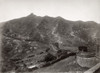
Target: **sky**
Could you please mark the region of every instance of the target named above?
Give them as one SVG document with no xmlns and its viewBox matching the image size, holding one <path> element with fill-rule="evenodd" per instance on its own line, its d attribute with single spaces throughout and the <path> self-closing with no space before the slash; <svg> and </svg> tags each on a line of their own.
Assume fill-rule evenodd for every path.
<svg viewBox="0 0 100 73">
<path fill-rule="evenodd" d="M 0 0 L 0 22 L 2 22 L 17 18 L 23 17 L 29 15 L 31 13 L 32 13 L 39 16 L 44 16 L 46 15 L 54 17 L 60 16 L 68 20 L 77 21 L 77 20 L 90 21 L 94 21 L 98 23 L 100 23 L 100 0 Z"/>
</svg>

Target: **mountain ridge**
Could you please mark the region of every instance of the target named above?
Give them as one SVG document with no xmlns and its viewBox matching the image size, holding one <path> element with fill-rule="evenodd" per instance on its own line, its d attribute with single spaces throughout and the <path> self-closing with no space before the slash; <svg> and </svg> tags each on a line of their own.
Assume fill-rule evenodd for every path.
<svg viewBox="0 0 100 73">
<path fill-rule="evenodd" d="M 52 35 L 53 37 L 52 32 L 54 32 L 53 30 L 55 27 L 56 32 L 55 30 L 55 33 L 59 34 L 63 36 L 67 36 L 70 35 L 71 31 L 76 31 L 74 30 L 79 31 L 75 29 L 78 28 L 80 30 L 82 30 L 82 28 L 92 30 L 92 27 L 95 31 L 98 27 L 99 25 L 100 27 L 100 25 L 93 21 L 89 21 L 85 22 L 81 21 L 70 21 L 65 19 L 61 17 L 55 17 L 57 18 L 47 16 L 41 17 L 42 16 L 37 16 L 31 13 L 31 14 L 27 16 L 22 18 L 16 19 L 9 21 L 4 25 L 4 30 L 5 28 L 5 27 L 9 30 L 17 34 L 18 36 L 20 33 L 20 37 L 22 34 L 25 38 L 25 35 L 27 36 L 26 37 L 30 37 L 31 39 L 31 35 L 33 37 L 35 32 L 33 31 L 37 31 L 38 33 L 38 31 L 45 35 L 47 35 L 47 33 L 49 37 L 49 34 Z M 23 33 L 27 33 L 25 34 Z"/>
</svg>

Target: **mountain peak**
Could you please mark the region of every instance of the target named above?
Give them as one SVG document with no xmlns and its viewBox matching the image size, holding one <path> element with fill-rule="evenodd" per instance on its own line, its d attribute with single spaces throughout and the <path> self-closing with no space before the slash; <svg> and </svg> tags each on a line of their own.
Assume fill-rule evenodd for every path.
<svg viewBox="0 0 100 73">
<path fill-rule="evenodd" d="M 27 16 L 29 17 L 37 16 L 34 14 L 32 13 Z"/>
</svg>

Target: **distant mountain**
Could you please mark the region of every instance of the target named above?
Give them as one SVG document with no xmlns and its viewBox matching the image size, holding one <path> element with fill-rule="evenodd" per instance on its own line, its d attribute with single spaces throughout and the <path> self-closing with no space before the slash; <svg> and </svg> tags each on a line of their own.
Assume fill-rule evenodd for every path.
<svg viewBox="0 0 100 73">
<path fill-rule="evenodd" d="M 47 55 L 51 56 L 50 60 L 52 60 L 52 58 L 58 57 L 57 52 L 60 50 L 61 53 L 61 50 L 68 50 L 67 47 L 72 47 L 87 46 L 89 50 L 96 49 L 91 47 L 93 47 L 97 44 L 99 44 L 96 42 L 100 42 L 98 39 L 100 38 L 100 25 L 97 23 L 93 21 L 89 21 L 85 22 L 81 21 L 73 21 L 67 20 L 61 17 L 55 17 L 57 18 L 47 16 L 41 17 L 42 16 L 37 16 L 33 14 L 29 14 L 31 15 L 17 19 L 14 19 L 6 22 L 3 24 L 2 31 L 3 37 L 2 42 L 3 42 L 2 46 L 3 52 L 4 61 L 6 61 L 8 66 L 9 68 L 10 63 L 7 62 L 10 62 L 6 60 L 11 60 L 11 61 L 15 59 L 16 60 L 20 61 L 21 60 L 27 60 L 27 57 L 31 56 L 34 57 L 34 59 L 39 60 L 38 62 L 40 62 L 42 60 L 38 58 L 36 59 L 36 57 L 40 57 L 40 55 L 42 59 L 42 56 L 44 61 L 45 59 L 45 57 L 48 58 L 46 55 Z M 31 62 L 34 62 L 33 58 L 32 58 Z M 30 64 L 29 62 L 28 66 Z M 61 55 L 64 53 L 60 54 Z M 27 65 L 26 62 L 25 64 Z M 13 67 L 12 65 L 11 67 Z M 14 62 L 15 64 L 15 61 Z M 5 68 L 4 69 L 5 71 Z"/>
<path fill-rule="evenodd" d="M 88 44 L 88 42 L 94 41 L 93 39 L 98 37 L 99 39 L 100 35 L 98 35 L 100 30 L 99 31 L 100 25 L 93 21 L 89 21 L 85 22 L 81 21 L 70 21 L 65 19 L 61 17 L 55 17 L 57 18 L 46 16 L 42 17 L 34 15 L 35 14 L 31 14 L 27 16 L 22 18 L 11 20 L 5 23 L 4 27 L 3 34 L 6 36 L 12 37 L 25 40 L 32 40 L 37 41 L 38 38 L 38 41 L 45 42 L 47 43 L 48 40 L 48 43 L 53 41 L 54 42 L 59 42 L 57 43 L 63 42 L 61 43 L 66 42 L 66 45 L 69 44 L 69 46 L 79 46 L 78 44 L 74 43 L 74 42 L 78 41 L 80 45 L 84 45 Z"/>
<path fill-rule="evenodd" d="M 57 34 L 59 34 L 59 36 L 62 36 L 68 38 L 69 35 L 70 37 L 72 32 L 74 37 L 75 36 L 76 36 L 85 41 L 87 41 L 88 37 L 89 36 L 90 36 L 89 39 L 92 35 L 93 34 L 98 31 L 98 25 L 100 28 L 100 24 L 99 26 L 96 22 L 90 21 L 86 22 L 80 21 L 72 21 L 66 20 L 60 17 L 55 18 L 47 16 L 43 17 L 37 16 L 33 14 L 31 14 L 26 17 L 21 18 L 12 20 L 7 22 L 6 23 L 4 26 L 4 32 L 3 30 L 4 35 L 9 36 L 16 38 L 26 39 L 35 40 L 34 37 L 35 39 L 35 35 L 37 35 L 37 34 L 41 36 L 42 39 L 44 35 L 47 35 L 49 38 L 51 35 L 54 36 Z"/>
</svg>

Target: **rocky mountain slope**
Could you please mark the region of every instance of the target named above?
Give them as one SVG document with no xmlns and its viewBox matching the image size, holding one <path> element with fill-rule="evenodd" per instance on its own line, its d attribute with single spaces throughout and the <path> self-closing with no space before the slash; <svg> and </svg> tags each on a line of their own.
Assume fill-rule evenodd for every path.
<svg viewBox="0 0 100 73">
<path fill-rule="evenodd" d="M 97 43 L 97 42 L 100 37 L 100 25 L 95 22 L 91 21 L 84 22 L 82 21 L 70 21 L 65 19 L 61 17 L 55 17 L 57 18 L 46 16 L 42 17 L 34 15 L 35 14 L 31 14 L 27 16 L 22 18 L 16 19 L 11 20 L 6 22 L 2 28 L 2 37 L 3 35 L 2 42 L 2 51 L 3 63 L 2 70 L 5 71 L 17 70 L 20 71 L 25 69 L 25 70 L 32 65 L 34 64 L 38 65 L 36 64 L 47 62 L 51 62 L 51 61 L 56 59 L 63 55 L 66 55 L 69 51 L 73 51 L 66 48 L 71 47 L 87 46 L 88 48 L 88 50 L 95 50 L 95 48 L 93 48 Z M 76 53 L 76 51 L 73 52 Z M 77 48 L 76 50 L 78 51 Z"/>
</svg>

